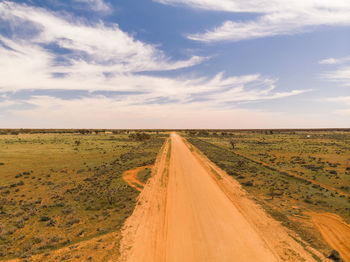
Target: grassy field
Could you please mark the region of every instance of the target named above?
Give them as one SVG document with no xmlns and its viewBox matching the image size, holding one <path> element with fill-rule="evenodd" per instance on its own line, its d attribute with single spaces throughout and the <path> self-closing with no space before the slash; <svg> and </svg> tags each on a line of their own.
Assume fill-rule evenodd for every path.
<svg viewBox="0 0 350 262">
<path fill-rule="evenodd" d="M 124 221 L 132 212 L 139 192 L 125 183 L 122 178 L 122 172 L 137 167 L 152 164 L 168 134 L 164 133 L 159 134 L 153 133 L 149 136 L 138 136 L 123 132 L 116 134 L 100 132 L 84 134 L 77 133 L 57 134 L 53 133 L 43 134 L 26 134 L 0 135 L 0 258 L 27 257 L 37 253 L 42 253 L 110 232 L 119 230 Z M 145 181 L 149 175 L 149 170 L 144 174 L 139 174 Z"/>
<path fill-rule="evenodd" d="M 267 131 L 225 132 L 189 131 L 182 133 L 190 142 L 220 167 L 237 180 L 272 216 L 280 221 L 289 228 L 295 231 L 303 238 L 319 250 L 329 253 L 329 247 L 323 240 L 321 236 L 308 219 L 307 211 L 328 212 L 337 214 L 350 223 L 350 132 L 323 131 L 285 132 Z"/>
</svg>

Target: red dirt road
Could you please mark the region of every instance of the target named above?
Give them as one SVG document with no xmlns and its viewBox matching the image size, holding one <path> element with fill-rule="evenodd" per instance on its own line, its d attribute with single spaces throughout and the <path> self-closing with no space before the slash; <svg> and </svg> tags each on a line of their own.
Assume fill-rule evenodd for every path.
<svg viewBox="0 0 350 262">
<path fill-rule="evenodd" d="M 179 135 L 172 133 L 171 138 L 171 154 L 169 166 L 166 149 L 156 165 L 157 169 L 141 194 L 139 204 L 132 215 L 125 224 L 121 246 L 121 256 L 120 261 L 136 262 L 147 261 L 175 262 L 236 261 L 314 261 L 310 253 L 297 243 L 281 225 L 268 216 L 263 210 L 247 197 L 245 193 L 233 179 L 206 159 L 195 153 L 190 151 Z M 217 174 L 213 175 L 210 170 L 215 169 Z M 217 179 L 219 174 L 222 179 Z"/>
</svg>

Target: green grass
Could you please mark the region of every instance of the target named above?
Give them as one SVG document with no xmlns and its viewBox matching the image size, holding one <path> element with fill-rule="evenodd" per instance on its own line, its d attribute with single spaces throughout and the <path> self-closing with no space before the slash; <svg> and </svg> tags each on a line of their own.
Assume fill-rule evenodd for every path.
<svg viewBox="0 0 350 262">
<path fill-rule="evenodd" d="M 121 176 L 124 171 L 153 163 L 168 134 L 152 134 L 150 139 L 145 141 L 137 141 L 129 139 L 129 134 L 109 134 L 41 134 L 7 135 L 0 136 L 0 167 L 0 258 L 24 257 L 54 249 L 120 229 L 124 221 L 133 211 L 139 192 L 125 183 Z"/>
</svg>

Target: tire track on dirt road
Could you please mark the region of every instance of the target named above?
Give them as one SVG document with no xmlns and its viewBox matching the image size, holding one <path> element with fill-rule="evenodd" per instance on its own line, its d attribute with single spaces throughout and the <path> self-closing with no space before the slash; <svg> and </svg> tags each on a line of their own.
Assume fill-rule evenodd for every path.
<svg viewBox="0 0 350 262">
<path fill-rule="evenodd" d="M 168 262 L 243 261 L 315 261 L 310 253 L 305 250 L 303 246 L 293 239 L 288 231 L 264 212 L 259 206 L 249 199 L 238 183 L 221 170 L 217 169 L 221 177 L 219 182 L 205 166 L 204 160 L 194 155 L 177 134 L 171 133 L 171 154 L 166 185 L 162 182 L 163 172 L 167 167 L 167 154 L 165 149 L 158 165 L 158 169 L 146 185 L 140 196 L 140 201 L 133 214 L 127 221 L 124 227 L 120 261 L 137 262 L 145 261 L 160 262 Z"/>
</svg>

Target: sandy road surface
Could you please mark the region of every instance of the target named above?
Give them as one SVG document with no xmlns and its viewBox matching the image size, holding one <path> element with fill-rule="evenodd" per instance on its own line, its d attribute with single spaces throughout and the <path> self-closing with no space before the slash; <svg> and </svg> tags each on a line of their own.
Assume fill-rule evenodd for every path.
<svg viewBox="0 0 350 262">
<path fill-rule="evenodd" d="M 140 201 L 133 214 L 128 220 L 125 225 L 121 247 L 121 261 L 145 262 L 150 261 L 174 262 L 237 261 L 314 261 L 311 255 L 299 244 L 291 238 L 286 230 L 277 222 L 267 216 L 263 210 L 247 197 L 236 181 L 220 170 L 215 167 L 220 174 L 221 180 L 208 171 L 213 168 L 212 164 L 198 155 L 190 151 L 179 135 L 172 133 L 171 138 L 171 155 L 169 169 L 165 150 L 158 169 L 140 195 Z M 168 179 L 164 184 L 164 177 Z"/>
<path fill-rule="evenodd" d="M 340 253 L 342 257 L 345 261 L 350 262 L 350 225 L 345 223 L 338 215 L 327 213 L 311 213 L 310 215 L 312 220 L 321 233 L 325 240 L 335 249 Z"/>
</svg>

